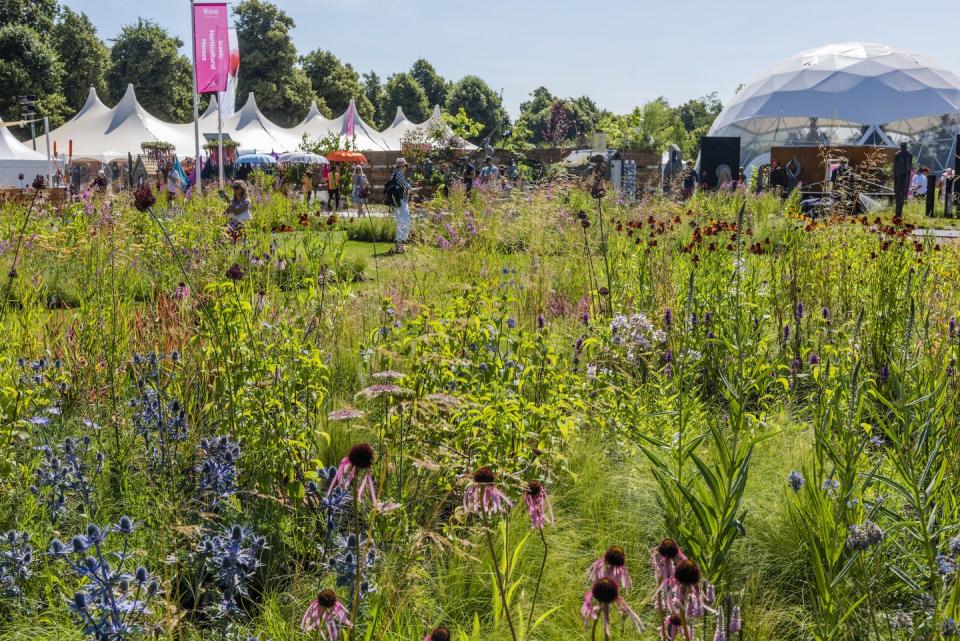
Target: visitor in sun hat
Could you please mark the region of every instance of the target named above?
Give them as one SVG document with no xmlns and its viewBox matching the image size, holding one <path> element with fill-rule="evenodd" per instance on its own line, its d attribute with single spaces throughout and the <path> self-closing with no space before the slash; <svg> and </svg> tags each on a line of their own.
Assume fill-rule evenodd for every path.
<svg viewBox="0 0 960 641">
<path fill-rule="evenodd" d="M 409 196 L 413 188 L 405 174 L 408 164 L 405 158 L 401 157 L 395 161 L 395 168 L 388 185 L 393 187 L 396 191 L 396 200 L 390 204 L 394 207 L 394 213 L 396 225 L 396 245 L 393 251 L 398 254 L 404 251 L 404 245 L 408 240 L 412 226 L 412 221 L 409 209 Z"/>
<path fill-rule="evenodd" d="M 232 183 L 233 197 L 229 203 L 225 213 L 230 216 L 228 226 L 232 232 L 239 229 L 252 218 L 250 202 L 247 193 L 247 187 L 245 181 L 237 180 Z"/>
</svg>

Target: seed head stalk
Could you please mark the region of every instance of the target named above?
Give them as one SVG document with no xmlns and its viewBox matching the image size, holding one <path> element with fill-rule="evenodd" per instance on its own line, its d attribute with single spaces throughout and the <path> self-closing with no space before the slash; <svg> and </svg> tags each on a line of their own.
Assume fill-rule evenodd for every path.
<svg viewBox="0 0 960 641">
<path fill-rule="evenodd" d="M 480 512 L 493 567 L 494 575 L 498 590 L 501 602 L 513 641 L 519 641 L 514 626 L 508 603 L 503 580 L 500 573 L 500 568 L 493 540 L 486 509 L 481 509 Z"/>
</svg>

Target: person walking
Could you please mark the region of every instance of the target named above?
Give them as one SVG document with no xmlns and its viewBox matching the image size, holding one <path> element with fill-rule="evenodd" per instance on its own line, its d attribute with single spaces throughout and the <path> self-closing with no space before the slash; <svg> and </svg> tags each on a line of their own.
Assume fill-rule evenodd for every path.
<svg viewBox="0 0 960 641">
<path fill-rule="evenodd" d="M 365 207 L 369 194 L 369 182 L 364 173 L 360 165 L 356 165 L 354 169 L 352 193 L 352 200 L 357 210 L 357 216 L 365 214 Z"/>
<path fill-rule="evenodd" d="M 338 166 L 331 169 L 328 180 L 328 185 L 330 196 L 330 203 L 332 212 L 336 213 L 340 207 L 340 175 Z"/>
<path fill-rule="evenodd" d="M 391 253 L 402 253 L 411 231 L 412 221 L 409 209 L 409 197 L 413 188 L 405 174 L 408 164 L 405 158 L 401 157 L 396 160 L 394 171 L 385 188 L 385 197 L 388 204 L 394 207 L 394 214 L 396 225 L 396 244 Z"/>
<path fill-rule="evenodd" d="M 301 189 L 303 200 L 309 205 L 311 201 L 314 189 L 313 178 L 313 174 L 312 170 L 307 170 L 302 180 Z"/>
</svg>

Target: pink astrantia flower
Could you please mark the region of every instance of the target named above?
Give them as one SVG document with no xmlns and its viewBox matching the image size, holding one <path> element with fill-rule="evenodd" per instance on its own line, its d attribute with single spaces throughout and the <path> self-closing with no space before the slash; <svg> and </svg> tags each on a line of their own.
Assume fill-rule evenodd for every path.
<svg viewBox="0 0 960 641">
<path fill-rule="evenodd" d="M 386 370 L 388 371 L 383 371 L 372 374 L 372 378 L 382 381 L 387 380 L 393 381 L 403 379 L 406 375 L 400 371 Z"/>
<path fill-rule="evenodd" d="M 633 611 L 620 594 L 620 590 L 616 581 L 607 577 L 596 579 L 586 592 L 581 609 L 581 615 L 586 626 L 592 621 L 602 620 L 606 638 L 610 637 L 610 624 L 611 606 L 615 607 L 625 618 L 633 622 L 639 633 L 643 628 L 642 623 L 638 615 Z"/>
<path fill-rule="evenodd" d="M 472 481 L 465 491 L 463 505 L 466 510 L 477 513 L 494 514 L 504 512 L 514 505 L 505 494 L 496 487 L 496 475 L 489 467 L 481 467 L 472 474 Z"/>
<path fill-rule="evenodd" d="M 626 564 L 625 550 L 619 546 L 612 546 L 591 566 L 588 576 L 588 581 L 595 581 L 601 578 L 609 578 L 616 582 L 620 589 L 627 590 L 632 587 L 632 582 Z"/>
<path fill-rule="evenodd" d="M 360 419 L 365 415 L 362 411 L 350 408 L 344 408 L 342 409 L 333 411 L 328 414 L 328 421 L 333 422 L 341 422 Z"/>
<path fill-rule="evenodd" d="M 301 629 L 305 632 L 318 630 L 323 641 L 338 641 L 342 628 L 352 628 L 352 624 L 349 619 L 347 611 L 339 601 L 335 592 L 329 589 L 325 589 L 319 593 L 318 597 L 309 605 L 301 621 Z"/>
<path fill-rule="evenodd" d="M 552 509 L 546 490 L 539 481 L 533 480 L 528 482 L 527 486 L 524 493 L 524 500 L 530 516 L 532 529 L 541 529 L 547 524 L 553 524 L 554 520 Z"/>
<path fill-rule="evenodd" d="M 327 492 L 328 497 L 338 488 L 349 489 L 359 474 L 363 475 L 356 490 L 359 498 L 369 495 L 372 504 L 380 511 L 387 511 L 399 507 L 395 504 L 389 503 L 381 503 L 376 495 L 374 483 L 370 472 L 375 456 L 373 448 L 368 443 L 360 443 L 352 447 L 347 456 L 342 459 Z"/>
</svg>

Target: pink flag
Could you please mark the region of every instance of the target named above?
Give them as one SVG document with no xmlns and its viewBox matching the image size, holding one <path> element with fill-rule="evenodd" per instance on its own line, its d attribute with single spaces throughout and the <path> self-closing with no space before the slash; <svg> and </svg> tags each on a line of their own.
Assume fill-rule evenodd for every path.
<svg viewBox="0 0 960 641">
<path fill-rule="evenodd" d="M 355 130 L 356 112 L 355 102 L 351 98 L 343 127 L 342 134 L 349 138 L 353 138 Z"/>
<path fill-rule="evenodd" d="M 226 4 L 194 4 L 195 79 L 198 93 L 201 94 L 225 91 L 230 68 L 230 57 L 228 11 Z"/>
</svg>

